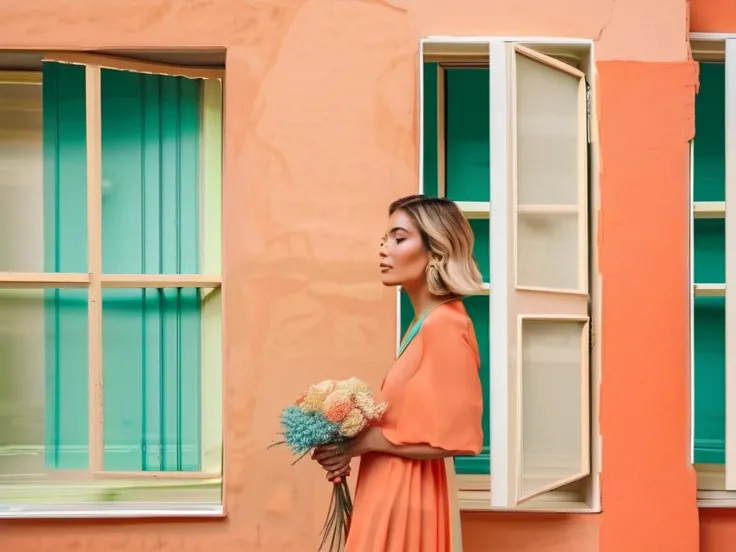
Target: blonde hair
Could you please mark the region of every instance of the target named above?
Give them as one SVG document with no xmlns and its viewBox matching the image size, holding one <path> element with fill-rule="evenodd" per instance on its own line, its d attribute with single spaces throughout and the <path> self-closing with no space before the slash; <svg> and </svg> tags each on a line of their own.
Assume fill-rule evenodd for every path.
<svg viewBox="0 0 736 552">
<path fill-rule="evenodd" d="M 451 294 L 461 296 L 475 295 L 483 293 L 482 278 L 473 255 L 474 235 L 469 223 L 457 205 L 451 200 L 420 195 L 413 195 L 394 201 L 389 207 L 389 217 L 399 210 L 408 214 L 414 221 L 431 256 L 427 269 L 427 281 L 429 290 L 432 294 L 441 296 Z"/>
</svg>

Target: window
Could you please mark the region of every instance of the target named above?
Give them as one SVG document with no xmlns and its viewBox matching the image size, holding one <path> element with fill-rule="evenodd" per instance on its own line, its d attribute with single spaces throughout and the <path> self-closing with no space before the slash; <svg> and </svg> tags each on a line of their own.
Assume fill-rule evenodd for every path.
<svg viewBox="0 0 736 552">
<path fill-rule="evenodd" d="M 591 41 L 577 41 L 476 38 L 427 38 L 422 41 L 420 64 L 420 192 L 454 199 L 465 213 L 476 235 L 475 254 L 489 294 L 464 300 L 476 328 L 481 354 L 481 377 L 485 398 L 483 453 L 476 457 L 454 459 L 461 504 L 464 509 L 492 508 L 543 511 L 595 511 L 599 509 L 597 399 L 599 353 L 590 338 L 599 298 L 593 242 L 589 238 L 597 220 L 589 215 L 597 203 L 597 166 L 595 125 L 588 129 L 589 91 L 586 74 L 592 74 Z M 407 297 L 400 296 L 400 334 L 405 331 L 414 315 Z"/>
<path fill-rule="evenodd" d="M 3 386 L 0 395 L 0 517 L 222 515 L 221 175 L 222 171 L 222 70 L 180 67 L 98 55 L 68 53 L 47 56 L 40 72 L 0 73 L 0 352 Z"/>
<path fill-rule="evenodd" d="M 727 429 L 736 423 L 736 357 L 732 354 L 726 328 L 736 322 L 736 303 L 729 302 L 726 297 L 728 282 L 736 279 L 736 266 L 727 254 L 728 243 L 736 240 L 733 229 L 729 230 L 729 212 L 725 205 L 736 202 L 735 171 L 726 149 L 736 140 L 736 120 L 729 99 L 736 88 L 736 39 L 693 34 L 691 41 L 694 56 L 700 63 L 700 84 L 695 107 L 695 137 L 691 145 L 692 222 L 691 227 L 691 273 L 692 283 L 691 338 L 693 397 L 693 460 L 698 476 L 698 504 L 704 507 L 736 507 L 736 440 Z"/>
</svg>

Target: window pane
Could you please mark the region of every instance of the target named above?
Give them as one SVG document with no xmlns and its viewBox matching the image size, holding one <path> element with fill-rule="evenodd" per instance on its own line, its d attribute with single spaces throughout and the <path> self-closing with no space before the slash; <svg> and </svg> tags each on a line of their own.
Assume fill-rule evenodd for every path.
<svg viewBox="0 0 736 552">
<path fill-rule="evenodd" d="M 85 469 L 88 464 L 88 361 L 87 290 L 4 290 L 0 292 L 0 359 L 0 436 L 0 480 L 19 475 L 39 475 L 54 469 Z"/>
<path fill-rule="evenodd" d="M 517 85 L 517 183 L 518 205 L 575 205 L 579 204 L 580 120 L 579 93 L 580 79 L 519 54 L 516 57 Z"/>
<path fill-rule="evenodd" d="M 117 471 L 199 471 L 202 464 L 201 437 L 202 393 L 201 378 L 202 340 L 202 292 L 197 289 L 105 289 L 103 293 L 103 347 L 105 470 Z"/>
<path fill-rule="evenodd" d="M 529 496 L 558 485 L 563 481 L 571 481 L 588 470 L 583 450 L 587 451 L 587 443 L 582 430 L 588 426 L 584 418 L 587 414 L 587 406 L 583 404 L 583 388 L 586 383 L 584 358 L 587 353 L 584 336 L 585 323 L 577 321 L 551 320 L 526 320 L 522 322 L 521 406 L 522 412 L 521 467 L 521 495 Z"/>
<path fill-rule="evenodd" d="M 725 340 L 725 297 L 695 297 L 694 302 L 694 406 L 694 459 L 696 463 L 711 464 L 725 464 L 725 458 Z"/>
<path fill-rule="evenodd" d="M 43 272 L 44 268 L 43 203 L 42 103 L 41 86 L 28 84 L 0 84 L 0 270 L 31 271 Z"/>
<path fill-rule="evenodd" d="M 695 185 L 693 191 L 694 201 L 725 201 L 725 63 L 700 63 L 699 65 L 699 88 L 695 100 L 695 128 L 693 176 Z"/>
<path fill-rule="evenodd" d="M 578 218 L 577 214 L 541 213 L 518 213 L 517 254 L 517 285 L 521 286 L 567 290 L 577 290 L 580 286 L 580 251 Z"/>
<path fill-rule="evenodd" d="M 45 271 L 50 272 L 87 272 L 87 216 L 86 205 L 87 199 L 85 75 L 85 68 L 81 66 L 53 63 L 44 63 L 43 73 L 44 173 L 44 243 Z"/>
<path fill-rule="evenodd" d="M 64 78 L 53 70 L 44 70 L 44 84 L 0 84 L 0 270 L 24 272 L 86 272 L 86 170 L 84 72 L 77 67 L 68 66 L 71 73 L 81 75 L 81 80 Z"/>
<path fill-rule="evenodd" d="M 490 193 L 489 106 L 489 68 L 451 68 L 446 70 L 446 196 L 454 201 L 489 201 Z"/>
<path fill-rule="evenodd" d="M 694 283 L 725 283 L 725 219 L 696 219 L 693 227 L 694 249 Z"/>
<path fill-rule="evenodd" d="M 103 271 L 109 273 L 190 274 L 199 273 L 199 204 L 200 82 L 186 78 L 143 74 L 123 71 L 102 70 L 103 255 Z"/>
<path fill-rule="evenodd" d="M 202 437 L 203 471 L 210 473 L 220 473 L 222 469 L 223 453 L 223 361 L 222 308 L 222 297 L 221 288 L 206 293 L 203 289 L 202 312 L 202 366 L 201 370 L 202 396 L 201 414 L 202 422 Z"/>
</svg>

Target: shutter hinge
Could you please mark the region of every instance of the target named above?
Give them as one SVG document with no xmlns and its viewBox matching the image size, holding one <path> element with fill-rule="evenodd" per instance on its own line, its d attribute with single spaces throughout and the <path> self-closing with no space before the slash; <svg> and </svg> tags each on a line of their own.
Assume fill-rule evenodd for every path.
<svg viewBox="0 0 736 552">
<path fill-rule="evenodd" d="M 591 351 L 594 350 L 596 339 L 596 328 L 594 323 L 591 319 L 590 324 L 590 336 L 589 340 L 590 346 Z"/>
</svg>

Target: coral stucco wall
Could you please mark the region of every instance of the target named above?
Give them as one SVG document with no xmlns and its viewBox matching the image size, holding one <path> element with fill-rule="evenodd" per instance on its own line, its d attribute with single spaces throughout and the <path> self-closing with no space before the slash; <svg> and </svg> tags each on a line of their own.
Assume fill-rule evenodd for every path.
<svg viewBox="0 0 736 552">
<path fill-rule="evenodd" d="M 328 489 L 309 463 L 292 468 L 264 449 L 276 429 L 276 409 L 299 388 L 320 377 L 362 374 L 376 384 L 391 361 L 394 343 L 394 295 L 378 285 L 375 268 L 376 248 L 387 201 L 417 188 L 416 76 L 418 43 L 421 36 L 482 34 L 585 37 L 597 39 L 599 118 L 602 155 L 601 266 L 604 282 L 602 341 L 604 364 L 602 406 L 604 512 L 599 515 L 525 515 L 470 513 L 463 515 L 466 552 L 691 552 L 697 550 L 699 533 L 694 476 L 688 464 L 687 140 L 692 136 L 696 66 L 687 59 L 687 0 L 288 0 L 146 0 L 81 2 L 77 0 L 0 1 L 0 49 L 227 48 L 224 273 L 226 361 L 226 488 L 229 517 L 222 521 L 192 522 L 17 522 L 0 524 L 0 550 L 19 552 L 188 550 L 308 552 L 320 523 Z M 708 516 L 704 542 L 736 533 L 723 517 Z"/>
</svg>

